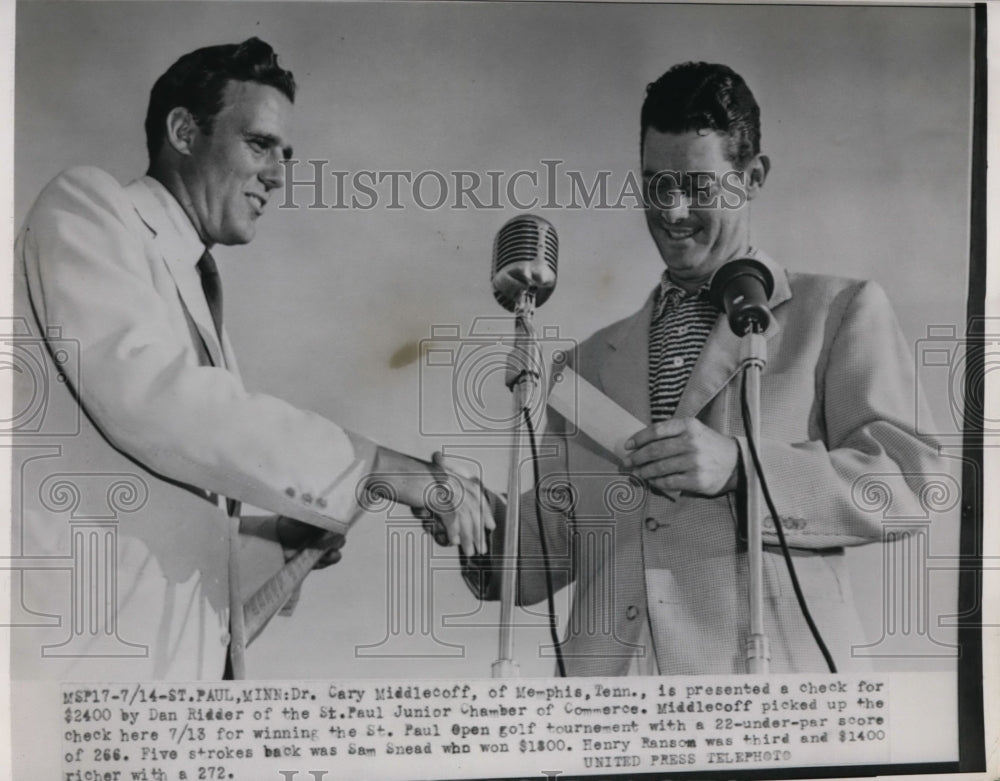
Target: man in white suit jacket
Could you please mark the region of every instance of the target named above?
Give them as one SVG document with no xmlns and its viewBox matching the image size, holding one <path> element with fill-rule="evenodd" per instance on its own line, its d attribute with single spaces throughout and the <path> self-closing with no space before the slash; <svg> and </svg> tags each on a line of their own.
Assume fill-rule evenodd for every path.
<svg viewBox="0 0 1000 781">
<path fill-rule="evenodd" d="M 340 537 L 363 510 L 359 503 L 368 476 L 375 472 L 391 481 L 396 499 L 419 508 L 444 476 L 438 468 L 384 448 L 311 412 L 244 388 L 221 318 L 217 273 L 207 248 L 249 242 L 271 191 L 283 184 L 283 160 L 289 156 L 294 81 L 265 42 L 253 38 L 241 44 L 203 48 L 180 58 L 153 86 L 146 123 L 150 173 L 125 187 L 95 167 L 71 169 L 46 186 L 27 218 L 15 249 L 15 336 L 25 355 L 38 359 L 37 371 L 16 372 L 15 409 L 22 415 L 14 450 L 14 554 L 30 564 L 14 577 L 14 677 L 92 679 L 220 679 L 229 660 L 235 677 L 241 677 L 242 605 L 246 594 L 283 566 L 286 550 L 306 543 L 329 548 L 328 561 L 337 560 Z M 478 488 L 466 481 L 463 502 L 446 516 L 451 540 L 473 551 L 490 516 L 480 512 Z M 237 500 L 274 512 L 278 520 L 242 524 L 234 511 Z"/>
<path fill-rule="evenodd" d="M 876 284 L 818 275 L 789 273 L 749 244 L 749 204 L 762 189 L 771 163 L 760 151 L 759 107 L 741 77 L 725 66 L 690 62 L 671 69 L 648 88 L 641 123 L 647 226 L 666 266 L 663 278 L 639 312 L 596 333 L 580 345 L 571 361 L 580 375 L 647 425 L 626 444 L 631 453 L 621 462 L 550 411 L 545 441 L 558 456 L 543 459 L 538 496 L 553 588 L 576 584 L 563 655 L 568 675 L 736 673 L 747 672 L 748 581 L 742 498 L 751 463 L 740 406 L 740 339 L 704 293 L 717 270 L 731 260 L 749 258 L 768 267 L 775 282 L 768 304 L 774 318 L 766 333 L 768 360 L 762 379 L 760 458 L 808 605 L 840 671 L 866 666 L 851 650 L 865 641 L 845 570 L 844 547 L 882 540 L 884 517 L 924 519 L 929 513 L 924 487 L 945 475 L 934 441 L 915 433 L 917 390 L 912 357 L 883 292 Z M 827 666 L 800 611 L 779 548 L 773 517 L 764 518 L 764 619 L 773 672 L 823 671 Z M 547 597 L 545 565 L 533 493 L 522 497 L 519 602 L 531 605 Z M 498 560 L 476 556 L 465 570 L 466 581 L 484 598 L 498 598 Z M 490 538 L 494 557 L 502 548 L 502 527 Z M 873 489 L 886 500 L 872 502 Z"/>
</svg>

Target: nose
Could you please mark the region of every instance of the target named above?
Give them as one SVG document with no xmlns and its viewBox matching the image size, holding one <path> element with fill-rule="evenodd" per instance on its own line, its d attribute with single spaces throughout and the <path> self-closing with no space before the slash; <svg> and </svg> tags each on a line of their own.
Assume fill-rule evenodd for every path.
<svg viewBox="0 0 1000 781">
<path fill-rule="evenodd" d="M 667 197 L 661 207 L 666 219 L 671 222 L 679 222 L 687 219 L 689 212 L 689 199 L 686 193 L 681 190 L 672 190 L 667 193 Z"/>
<path fill-rule="evenodd" d="M 278 150 L 273 150 L 264 169 L 260 173 L 259 178 L 268 190 L 284 186 L 285 167 L 282 153 Z"/>
</svg>

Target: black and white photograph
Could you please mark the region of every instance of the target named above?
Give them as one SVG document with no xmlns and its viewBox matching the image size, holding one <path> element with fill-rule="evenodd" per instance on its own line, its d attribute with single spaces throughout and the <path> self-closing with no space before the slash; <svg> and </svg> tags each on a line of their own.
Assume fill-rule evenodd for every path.
<svg viewBox="0 0 1000 781">
<path fill-rule="evenodd" d="M 0 433 L 10 497 L 8 546 L 0 564 L 9 665 L 10 778 L 84 781 L 583 778 L 995 777 L 996 576 L 997 540 L 984 505 L 998 417 L 985 392 L 1000 358 L 1000 326 L 987 269 L 987 10 L 985 4 L 496 2 L 94 2 L 17 2 L 12 21 L 12 159 L 8 237 L 13 261 L 0 342 L 4 408 Z"/>
</svg>

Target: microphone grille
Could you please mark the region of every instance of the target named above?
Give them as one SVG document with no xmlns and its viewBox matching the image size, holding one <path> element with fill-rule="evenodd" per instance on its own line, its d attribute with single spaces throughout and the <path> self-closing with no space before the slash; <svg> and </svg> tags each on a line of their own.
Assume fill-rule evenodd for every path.
<svg viewBox="0 0 1000 781">
<path fill-rule="evenodd" d="M 527 268 L 541 264 L 548 272 L 553 281 L 557 272 L 559 242 L 556 230 L 548 221 L 535 215 L 520 215 L 509 220 L 498 232 L 495 239 L 491 277 L 495 284 L 504 269 L 514 265 Z M 494 295 L 497 302 L 510 311 L 514 310 L 516 303 L 503 287 L 494 284 Z M 536 292 L 536 305 L 542 305 L 551 294 L 554 284 L 539 287 Z"/>
</svg>

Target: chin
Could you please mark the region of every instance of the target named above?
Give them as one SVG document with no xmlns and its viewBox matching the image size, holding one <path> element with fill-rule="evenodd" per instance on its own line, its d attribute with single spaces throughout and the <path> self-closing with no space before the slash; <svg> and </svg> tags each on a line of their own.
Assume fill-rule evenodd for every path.
<svg viewBox="0 0 1000 781">
<path fill-rule="evenodd" d="M 240 245 L 249 243 L 255 238 L 255 230 L 252 226 L 248 228 L 238 231 L 231 232 L 224 241 L 220 241 L 219 243 L 231 246 L 234 245 Z"/>
<path fill-rule="evenodd" d="M 678 255 L 674 253 L 664 253 L 664 261 L 669 269 L 679 272 L 695 272 L 706 265 L 706 259 L 702 253 L 688 253 Z"/>
</svg>

